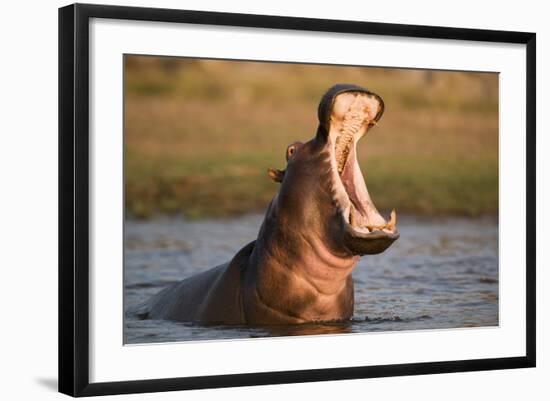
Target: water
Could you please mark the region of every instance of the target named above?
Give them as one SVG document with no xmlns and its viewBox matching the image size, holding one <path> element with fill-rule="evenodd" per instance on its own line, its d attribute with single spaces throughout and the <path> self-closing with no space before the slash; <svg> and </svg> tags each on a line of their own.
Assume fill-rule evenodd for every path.
<svg viewBox="0 0 550 401">
<path fill-rule="evenodd" d="M 355 311 L 353 319 L 349 322 L 270 327 L 245 327 L 206 325 L 157 320 L 140 320 L 131 313 L 126 312 L 124 336 L 126 344 L 194 340 L 205 340 L 295 335 L 472 327 L 498 325 L 498 228 L 496 220 L 491 218 L 471 219 L 454 218 L 436 219 L 409 217 L 399 217 L 398 226 L 401 236 L 384 254 L 362 257 L 353 273 L 355 284 Z M 125 236 L 125 307 L 127 311 L 155 294 L 167 285 L 227 261 L 243 246 L 256 237 L 263 215 L 252 215 L 233 219 L 190 222 L 180 218 L 158 218 L 147 222 L 127 221 Z"/>
</svg>

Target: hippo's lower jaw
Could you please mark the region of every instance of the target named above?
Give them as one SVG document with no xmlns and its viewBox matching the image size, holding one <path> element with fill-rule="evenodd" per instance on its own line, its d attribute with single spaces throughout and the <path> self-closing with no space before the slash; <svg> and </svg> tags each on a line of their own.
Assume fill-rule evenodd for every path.
<svg viewBox="0 0 550 401">
<path fill-rule="evenodd" d="M 332 105 L 328 132 L 328 136 L 332 173 L 332 190 L 334 200 L 342 217 L 342 224 L 344 244 L 352 253 L 360 255 L 381 253 L 391 245 L 399 236 L 396 227 L 396 214 L 393 210 L 389 221 L 385 220 L 378 212 L 370 197 L 356 157 L 356 144 L 366 133 L 370 126 L 374 125 L 382 107 L 381 100 L 378 96 L 368 92 L 352 91 L 342 93 L 336 96 Z"/>
</svg>

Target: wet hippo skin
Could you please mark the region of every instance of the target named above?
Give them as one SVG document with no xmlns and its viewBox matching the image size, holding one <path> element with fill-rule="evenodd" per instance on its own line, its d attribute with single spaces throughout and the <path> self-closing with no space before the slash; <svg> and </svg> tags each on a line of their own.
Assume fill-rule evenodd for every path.
<svg viewBox="0 0 550 401">
<path fill-rule="evenodd" d="M 286 149 L 287 167 L 283 170 L 269 169 L 268 176 L 282 185 L 268 208 L 256 240 L 246 245 L 227 263 L 186 279 L 163 290 L 141 307 L 140 314 L 144 318 L 213 323 L 263 325 L 342 320 L 351 318 L 354 308 L 354 292 L 352 271 L 361 255 L 382 253 L 398 238 L 395 211 L 387 221 L 379 214 L 370 197 L 356 158 L 356 143 L 379 121 L 384 109 L 383 100 L 377 95 L 356 85 L 340 84 L 329 89 L 322 98 L 318 110 L 319 125 L 315 137 L 306 143 L 295 142 Z"/>
</svg>

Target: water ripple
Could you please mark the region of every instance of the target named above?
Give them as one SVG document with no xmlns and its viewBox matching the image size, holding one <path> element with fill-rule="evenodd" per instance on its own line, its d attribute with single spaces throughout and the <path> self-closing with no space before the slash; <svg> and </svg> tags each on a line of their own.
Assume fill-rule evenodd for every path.
<svg viewBox="0 0 550 401">
<path fill-rule="evenodd" d="M 208 326 L 187 323 L 139 319 L 130 313 L 126 314 L 124 335 L 126 343 L 140 343 L 241 338 L 290 335 L 325 334 L 468 327 L 498 325 L 498 226 L 493 219 L 426 219 L 403 216 L 399 223 L 401 238 L 383 254 L 362 258 L 354 271 L 355 291 L 355 314 L 351 321 L 284 326 L 250 327 Z M 255 238 L 263 218 L 260 214 L 231 219 L 188 222 L 180 218 L 161 218 L 145 222 L 127 221 L 125 228 L 125 250 L 124 293 L 126 311 L 131 310 L 169 284 L 227 261 L 244 245 Z"/>
</svg>

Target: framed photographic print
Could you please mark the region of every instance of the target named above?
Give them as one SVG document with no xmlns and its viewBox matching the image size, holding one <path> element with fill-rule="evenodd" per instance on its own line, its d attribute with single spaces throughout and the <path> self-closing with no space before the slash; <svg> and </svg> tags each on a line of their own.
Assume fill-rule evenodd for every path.
<svg viewBox="0 0 550 401">
<path fill-rule="evenodd" d="M 59 391 L 74 396 L 83 396 L 529 367 L 535 366 L 535 33 L 530 33 L 208 12 L 77 4 L 59 9 Z"/>
</svg>

